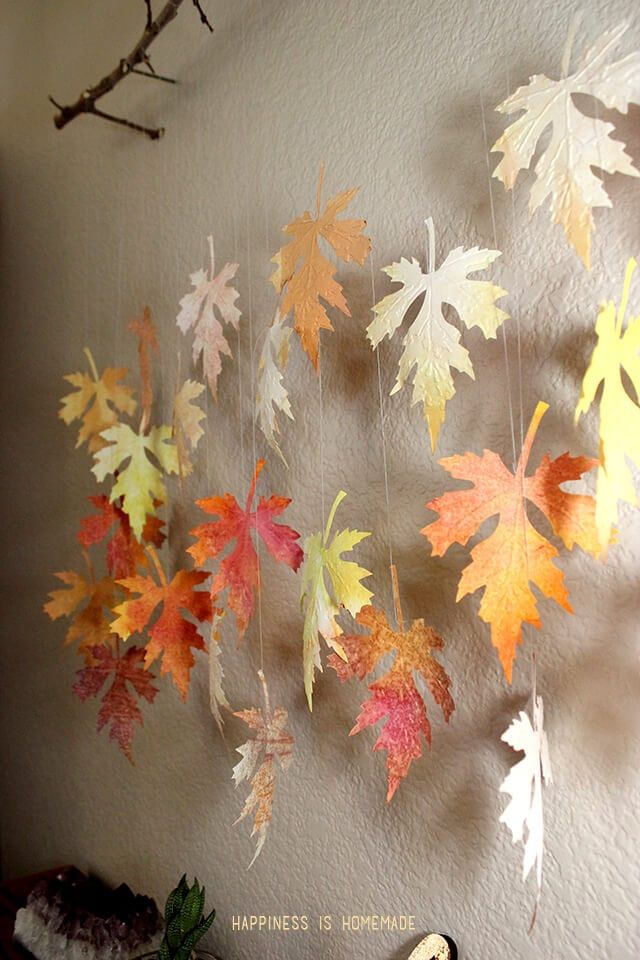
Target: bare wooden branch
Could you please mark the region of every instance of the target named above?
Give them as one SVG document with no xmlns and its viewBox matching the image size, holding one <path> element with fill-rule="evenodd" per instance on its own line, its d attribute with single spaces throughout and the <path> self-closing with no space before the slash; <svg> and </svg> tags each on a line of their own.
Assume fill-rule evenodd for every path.
<svg viewBox="0 0 640 960">
<path fill-rule="evenodd" d="M 103 111 L 97 107 L 97 102 L 114 88 L 126 77 L 133 73 L 172 82 L 171 78 L 156 74 L 149 60 L 148 49 L 160 33 L 177 15 L 184 0 L 166 0 L 158 14 L 154 19 L 151 0 L 144 0 L 147 12 L 145 28 L 140 38 L 128 56 L 120 60 L 118 65 L 95 85 L 85 90 L 75 102 L 69 105 L 60 105 L 50 96 L 50 101 L 57 107 L 58 113 L 53 117 L 56 128 L 61 129 L 81 114 L 90 114 L 139 132 L 153 140 L 159 139 L 164 133 L 164 127 L 148 127 Z M 192 0 L 193 5 L 199 14 L 202 22 L 210 31 L 214 31 L 202 8 L 199 0 Z M 148 71 L 136 69 L 141 65 L 146 65 Z"/>
</svg>

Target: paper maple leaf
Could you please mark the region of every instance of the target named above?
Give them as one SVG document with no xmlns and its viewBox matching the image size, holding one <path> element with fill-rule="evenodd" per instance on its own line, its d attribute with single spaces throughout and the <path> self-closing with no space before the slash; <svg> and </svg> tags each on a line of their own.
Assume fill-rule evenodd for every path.
<svg viewBox="0 0 640 960">
<path fill-rule="evenodd" d="M 630 103 L 640 103 L 640 52 L 633 53 L 613 63 L 607 63 L 611 52 L 618 44 L 627 28 L 625 23 L 605 32 L 585 54 L 577 71 L 567 78 L 568 65 L 562 80 L 552 80 L 538 74 L 497 107 L 498 112 L 509 114 L 524 111 L 523 115 L 513 122 L 494 145 L 491 151 L 505 154 L 493 173 L 509 190 L 513 187 L 520 171 L 530 166 L 539 139 L 548 126 L 552 126 L 551 137 L 534 168 L 536 180 L 531 189 L 529 207 L 532 213 L 548 198 L 554 222 L 562 225 L 567 237 L 589 270 L 591 236 L 594 226 L 592 207 L 610 207 L 611 203 L 601 180 L 593 172 L 593 166 L 609 173 L 619 172 L 632 176 L 640 176 L 621 142 L 611 139 L 613 125 L 580 112 L 572 99 L 575 94 L 589 95 L 602 102 L 606 108 L 626 113 Z"/>
<path fill-rule="evenodd" d="M 191 533 L 198 541 L 187 549 L 198 566 L 203 566 L 208 560 L 216 557 L 235 540 L 235 548 L 222 560 L 211 585 L 212 598 L 229 587 L 229 606 L 235 613 L 240 639 L 245 632 L 254 607 L 254 595 L 259 586 L 259 571 L 258 558 L 251 534 L 251 529 L 259 536 L 272 557 L 297 571 L 304 557 L 298 542 L 300 534 L 287 525 L 276 522 L 275 518 L 282 514 L 291 501 L 286 497 L 272 496 L 267 499 L 261 496 L 256 511 L 252 510 L 257 481 L 265 462 L 261 459 L 257 464 L 244 510 L 240 507 L 235 498 L 228 493 L 221 497 L 211 497 L 195 501 L 202 510 L 220 519 L 197 526 Z"/>
<path fill-rule="evenodd" d="M 526 500 L 530 501 L 545 515 L 555 533 L 569 550 L 576 544 L 596 557 L 599 551 L 593 498 L 587 495 L 568 493 L 561 489 L 562 483 L 579 479 L 598 463 L 592 459 L 564 454 L 552 461 L 546 454 L 533 476 L 524 476 L 536 430 L 549 405 L 539 402 L 527 433 L 515 474 L 508 469 L 498 455 L 486 449 L 480 457 L 470 453 L 443 459 L 440 463 L 454 478 L 471 482 L 472 488 L 448 492 L 426 505 L 440 516 L 421 531 L 431 542 L 434 556 L 442 556 L 453 543 L 465 544 L 487 519 L 498 515 L 499 521 L 492 533 L 471 549 L 471 561 L 462 572 L 457 594 L 457 600 L 484 587 L 479 615 L 491 628 L 491 639 L 498 652 L 506 678 L 510 683 L 516 647 L 521 641 L 523 622 L 540 627 L 536 598 L 529 584 L 535 585 L 544 596 L 554 599 L 568 612 L 572 612 L 562 571 L 552 562 L 559 552 L 532 524 L 527 515 Z"/>
<path fill-rule="evenodd" d="M 109 724 L 109 739 L 117 744 L 128 759 L 132 762 L 132 744 L 135 723 L 143 725 L 143 718 L 134 694 L 152 704 L 158 689 L 153 685 L 154 675 L 141 667 L 145 652 L 137 647 L 129 647 L 122 656 L 114 656 L 109 646 L 94 646 L 91 652 L 94 663 L 80 670 L 72 690 L 83 701 L 98 695 L 108 680 L 112 677 L 112 683 L 104 695 L 98 715 L 97 727 L 98 733 Z M 133 694 L 128 685 L 133 688 Z"/>
<path fill-rule="evenodd" d="M 505 824 L 511 832 L 514 843 L 524 843 L 523 882 L 535 864 L 538 890 L 542 882 L 543 838 L 543 806 L 542 793 L 543 783 L 550 784 L 552 779 L 547 740 L 543 727 L 543 700 L 539 696 L 534 699 L 533 714 L 533 725 L 526 712 L 522 711 L 500 738 L 515 750 L 524 752 L 524 757 L 514 765 L 500 787 L 500 792 L 511 794 L 512 798 L 500 817 L 500 822 Z"/>
<path fill-rule="evenodd" d="M 79 431 L 76 448 L 87 442 L 89 451 L 93 453 L 101 448 L 105 442 L 100 436 L 103 431 L 117 423 L 119 413 L 130 415 L 135 411 L 136 405 L 131 388 L 120 382 L 129 372 L 126 368 L 106 368 L 100 376 L 91 353 L 86 347 L 84 351 L 90 366 L 90 374 L 79 372 L 65 376 L 64 379 L 74 387 L 75 391 L 62 398 L 59 416 L 67 426 L 77 419 L 82 419 L 82 425 Z"/>
<path fill-rule="evenodd" d="M 65 637 L 65 644 L 71 644 L 78 641 L 78 653 L 83 656 L 87 662 L 91 662 L 91 652 L 95 645 L 113 645 L 115 638 L 112 633 L 108 614 L 115 603 L 118 591 L 115 583 L 109 576 L 97 580 L 91 575 L 86 577 L 74 571 L 62 571 L 53 575 L 64 584 L 65 588 L 49 592 L 49 601 L 43 607 L 45 613 L 54 621 L 62 617 L 72 618 Z"/>
<path fill-rule="evenodd" d="M 159 582 L 151 576 L 135 576 L 118 581 L 128 592 L 140 594 L 137 598 L 128 600 L 113 609 L 118 616 L 111 624 L 112 631 L 125 641 L 134 633 L 147 633 L 149 638 L 145 646 L 145 668 L 149 667 L 161 655 L 161 675 L 170 674 L 183 699 L 187 698 L 191 669 L 195 662 L 192 650 L 205 650 L 205 643 L 195 624 L 186 618 L 187 613 L 200 622 L 210 621 L 213 616 L 209 592 L 196 589 L 208 578 L 207 572 L 179 570 L 169 583 L 154 551 L 151 551 Z M 153 625 L 149 626 L 155 611 L 160 605 L 162 608 Z"/>
<path fill-rule="evenodd" d="M 280 308 L 283 315 L 293 311 L 294 327 L 309 358 L 317 371 L 319 358 L 319 331 L 323 329 L 334 330 L 321 299 L 347 316 L 351 316 L 342 288 L 334 278 L 336 266 L 321 253 L 319 239 L 324 238 L 339 258 L 345 262 L 353 260 L 362 266 L 370 252 L 371 241 L 360 233 L 366 225 L 365 220 L 338 220 L 338 215 L 347 207 L 358 192 L 358 187 L 339 194 L 327 203 L 325 210 L 321 213 L 321 196 L 324 171 L 321 167 L 316 198 L 316 218 L 308 211 L 282 229 L 294 238 L 271 259 L 277 265 L 271 280 L 277 292 L 281 294 L 286 284 L 286 291 Z"/>
<path fill-rule="evenodd" d="M 355 734 L 385 718 L 386 722 L 374 746 L 374 750 L 385 750 L 387 754 L 388 785 L 387 802 L 391 800 L 402 779 L 407 775 L 411 762 L 422 755 L 421 733 L 427 743 L 431 745 L 431 728 L 424 699 L 416 686 L 414 672 L 422 676 L 447 722 L 455 708 L 449 689 L 451 681 L 445 669 L 433 656 L 432 651 L 443 649 L 444 642 L 422 619 L 416 620 L 405 630 L 402 623 L 397 631 L 390 627 L 384 612 L 368 604 L 356 615 L 356 622 L 368 630 L 370 635 L 344 635 L 341 640 L 346 656 L 345 662 L 333 653 L 328 660 L 342 681 L 354 677 L 364 679 L 387 654 L 395 653 L 393 665 L 382 677 L 369 685 L 371 696 L 364 704 L 350 735 Z"/>
<path fill-rule="evenodd" d="M 280 706 L 271 711 L 267 686 L 263 673 L 258 671 L 263 687 L 264 709 L 256 708 L 235 712 L 233 716 L 240 717 L 256 735 L 237 748 L 242 758 L 233 769 L 233 777 L 236 787 L 242 782 L 251 778 L 251 790 L 236 824 L 255 812 L 251 836 L 257 835 L 257 846 L 249 867 L 253 864 L 263 848 L 272 818 L 273 799 L 276 783 L 276 758 L 284 772 L 291 763 L 294 740 L 285 728 L 288 720 L 287 711 Z"/>
<path fill-rule="evenodd" d="M 354 562 L 343 559 L 342 554 L 351 550 L 371 533 L 347 529 L 335 533 L 329 543 L 329 538 L 335 514 L 346 493 L 340 490 L 334 501 L 324 530 L 308 537 L 304 544 L 304 560 L 301 570 L 301 603 L 304 613 L 303 650 L 305 688 L 308 704 L 311 711 L 315 668 L 322 670 L 318 633 L 322 636 L 328 645 L 344 660 L 346 655 L 338 639 L 344 633 L 336 619 L 342 608 L 346 608 L 354 617 L 373 595 L 360 581 L 371 575 L 371 571 L 364 569 Z M 328 576 L 330 591 L 326 588 Z"/>
<path fill-rule="evenodd" d="M 180 300 L 180 310 L 176 323 L 184 335 L 193 328 L 194 336 L 192 352 L 194 365 L 202 353 L 203 370 L 213 397 L 216 397 L 218 377 L 222 367 L 221 355 L 232 356 L 231 351 L 218 316 L 237 330 L 241 314 L 235 303 L 240 293 L 230 284 L 238 269 L 238 263 L 227 263 L 216 277 L 215 270 L 213 237 L 209 235 L 210 259 L 210 273 L 202 268 L 189 276 L 194 289 Z"/>
<path fill-rule="evenodd" d="M 142 543 L 150 543 L 159 548 L 164 541 L 163 523 L 157 516 L 147 515 L 140 543 L 133 534 L 128 516 L 117 503 L 112 503 L 106 495 L 97 495 L 87 498 L 98 511 L 81 519 L 77 540 L 83 548 L 88 548 L 101 542 L 108 538 L 106 552 L 107 569 L 111 577 L 117 579 L 134 575 L 138 567 L 147 567 L 147 556 Z M 161 506 L 158 501 L 155 506 Z"/>
<path fill-rule="evenodd" d="M 173 474 L 178 472 L 178 459 L 176 447 L 172 439 L 172 427 L 165 425 L 151 428 L 148 434 L 136 433 L 126 424 L 117 424 L 100 434 L 108 445 L 97 451 L 94 456 L 95 462 L 92 471 L 100 483 L 110 474 L 118 474 L 109 496 L 112 503 L 122 497 L 122 508 L 129 518 L 134 535 L 141 539 L 147 515 L 153 513 L 157 502 L 166 500 L 166 490 L 162 473 Z"/>
<path fill-rule="evenodd" d="M 138 349 L 140 376 L 142 384 L 141 397 L 141 402 L 143 413 L 140 433 L 146 432 L 150 419 L 153 400 L 152 377 L 152 354 L 160 352 L 157 337 L 157 332 L 152 320 L 150 308 L 145 306 L 141 317 L 133 320 L 129 323 L 129 329 L 138 338 Z"/>
<path fill-rule="evenodd" d="M 472 280 L 466 275 L 485 269 L 499 256 L 501 252 L 475 247 L 465 252 L 460 246 L 449 253 L 441 267 L 424 274 L 417 260 L 402 260 L 383 269 L 391 279 L 402 284 L 401 289 L 387 296 L 372 308 L 376 316 L 367 329 L 367 335 L 374 349 L 385 337 L 391 338 L 402 323 L 406 313 L 417 298 L 424 297 L 420 309 L 405 335 L 397 379 L 390 395 L 399 391 L 411 376 L 413 384 L 413 404 L 422 403 L 424 418 L 428 426 L 433 451 L 436 446 L 440 430 L 444 420 L 446 404 L 455 394 L 452 368 L 475 378 L 468 351 L 460 344 L 461 332 L 443 316 L 444 303 L 453 306 L 467 329 L 477 325 L 487 338 L 495 338 L 497 329 L 508 316 L 495 302 L 507 292 L 488 281 Z"/>
<path fill-rule="evenodd" d="M 256 398 L 256 416 L 261 430 L 270 446 L 278 455 L 286 466 L 286 462 L 277 439 L 279 428 L 276 415 L 280 411 L 293 420 L 288 394 L 283 382 L 283 374 L 287 364 L 290 344 L 291 327 L 285 325 L 286 319 L 277 309 L 273 322 L 267 332 L 258 367 Z"/>
<path fill-rule="evenodd" d="M 605 550 L 611 539 L 612 527 L 617 521 L 619 499 L 637 506 L 637 496 L 628 460 L 640 467 L 640 408 L 636 399 L 640 394 L 640 314 L 627 320 L 624 330 L 631 280 L 637 264 L 632 257 L 627 266 L 620 305 L 617 311 L 612 300 L 602 305 L 596 321 L 597 343 L 583 380 L 581 395 L 576 410 L 576 420 L 590 409 L 601 382 L 603 386 L 600 402 L 600 420 L 599 429 L 601 461 L 598 470 L 596 501 L 596 522 L 601 549 Z M 622 377 L 624 371 L 635 391 L 635 398 L 631 397 L 625 388 Z"/>
<path fill-rule="evenodd" d="M 205 389 L 204 385 L 188 378 L 176 394 L 174 401 L 173 432 L 177 450 L 180 476 L 189 476 L 193 470 L 193 464 L 189 454 L 196 449 L 205 431 L 201 425 L 201 421 L 206 418 L 206 413 L 194 402 L 202 393 Z"/>
</svg>

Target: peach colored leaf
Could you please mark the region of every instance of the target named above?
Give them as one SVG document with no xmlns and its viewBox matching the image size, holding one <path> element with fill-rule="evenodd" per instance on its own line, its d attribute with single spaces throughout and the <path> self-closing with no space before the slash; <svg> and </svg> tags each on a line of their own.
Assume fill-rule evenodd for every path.
<svg viewBox="0 0 640 960">
<path fill-rule="evenodd" d="M 87 441 L 89 451 L 94 453 L 106 444 L 100 435 L 103 431 L 117 423 L 119 413 L 132 414 L 136 407 L 133 390 L 120 382 L 129 373 L 126 368 L 106 368 L 100 376 L 90 351 L 86 347 L 84 351 L 89 362 L 91 374 L 79 372 L 65 376 L 64 379 L 74 387 L 75 391 L 62 398 L 59 416 L 67 426 L 76 420 L 82 419 L 82 423 L 76 444 L 77 448 Z"/>
<path fill-rule="evenodd" d="M 522 640 L 522 623 L 540 626 L 537 601 L 530 584 L 535 585 L 544 596 L 554 599 L 568 612 L 572 612 L 562 571 L 553 563 L 559 552 L 533 525 L 527 516 L 527 501 L 537 507 L 548 520 L 554 533 L 569 551 L 576 544 L 594 556 L 598 555 L 599 547 L 595 521 L 595 504 L 592 496 L 565 492 L 561 488 L 562 483 L 579 479 L 598 462 L 584 457 L 573 458 L 566 453 L 552 461 L 546 455 L 532 476 L 524 476 L 536 431 L 548 405 L 540 401 L 535 410 L 515 473 L 511 472 L 496 454 L 486 450 L 479 456 L 469 453 L 444 459 L 439 462 L 454 478 L 471 482 L 471 488 L 448 492 L 426 505 L 440 516 L 421 531 L 431 542 L 434 556 L 442 556 L 453 543 L 465 545 L 487 520 L 498 515 L 498 523 L 494 530 L 471 549 L 471 563 L 463 570 L 457 594 L 457 600 L 484 588 L 479 615 L 491 628 L 491 639 L 498 652 L 506 678 L 510 683 L 516 647 Z"/>
<path fill-rule="evenodd" d="M 276 518 L 283 513 L 291 501 L 285 497 L 272 496 L 267 499 L 261 496 L 256 510 L 252 510 L 257 481 L 265 462 L 261 459 L 257 465 L 244 510 L 233 496 L 227 493 L 222 497 L 212 497 L 196 501 L 203 511 L 219 518 L 214 521 L 202 524 L 190 532 L 198 541 L 187 549 L 199 567 L 215 558 L 235 541 L 235 548 L 223 558 L 211 584 L 211 594 L 214 599 L 225 589 L 229 590 L 229 606 L 236 616 L 239 638 L 243 636 L 254 608 L 254 595 L 259 586 L 258 558 L 251 534 L 252 529 L 273 558 L 297 571 L 303 559 L 302 550 L 297 541 L 301 535 L 287 525 L 276 522 Z"/>
<path fill-rule="evenodd" d="M 132 763 L 132 742 L 135 729 L 134 724 L 143 724 L 142 715 L 134 694 L 152 704 L 158 689 L 153 685 L 154 675 L 141 666 L 145 651 L 135 646 L 128 648 L 124 654 L 115 656 L 109 646 L 94 646 L 91 651 L 93 664 L 78 671 L 73 690 L 80 700 L 84 701 L 99 694 L 108 680 L 113 680 L 103 696 L 97 723 L 98 733 L 109 724 L 109 739 L 117 744 Z"/>
<path fill-rule="evenodd" d="M 277 761 L 284 772 L 289 766 L 292 758 L 294 739 L 285 728 L 288 720 L 287 711 L 280 706 L 271 711 L 267 686 L 263 673 L 259 671 L 263 689 L 264 709 L 256 708 L 235 712 L 233 716 L 240 717 L 256 735 L 237 748 L 242 758 L 233 769 L 233 777 L 236 787 L 244 781 L 251 780 L 251 790 L 236 824 L 254 812 L 254 821 L 251 836 L 257 835 L 257 846 L 249 867 L 253 864 L 263 848 L 272 818 L 273 801 L 276 784 Z"/>
<path fill-rule="evenodd" d="M 218 377 L 222 368 L 221 355 L 232 356 L 231 349 L 224 335 L 223 327 L 219 318 L 237 330 L 241 314 L 235 303 L 240 293 L 230 284 L 238 269 L 238 263 L 227 263 L 216 277 L 215 272 L 213 237 L 209 235 L 210 259 L 210 272 L 202 268 L 189 276 L 194 290 L 183 297 L 180 302 L 180 310 L 176 322 L 183 334 L 193 329 L 193 359 L 194 365 L 202 354 L 203 370 L 213 397 L 216 397 Z"/>
<path fill-rule="evenodd" d="M 606 62 L 628 28 L 624 23 L 603 33 L 583 57 L 576 72 L 567 77 L 569 63 L 562 79 L 552 80 L 543 75 L 534 76 L 496 108 L 504 114 L 522 113 L 508 127 L 492 148 L 492 152 L 501 152 L 503 157 L 493 173 L 509 190 L 513 187 L 520 171 L 530 166 L 538 143 L 545 130 L 551 125 L 551 134 L 534 167 L 535 180 L 531 189 L 529 207 L 532 213 L 548 198 L 553 221 L 562 225 L 568 239 L 589 270 L 594 207 L 611 207 L 611 201 L 600 178 L 593 171 L 593 167 L 611 174 L 618 172 L 636 177 L 640 175 L 626 152 L 623 142 L 610 138 L 615 126 L 596 115 L 585 115 L 574 102 L 574 95 L 586 95 L 600 101 L 607 108 L 627 113 L 629 103 L 640 103 L 640 52 L 632 53 L 613 63 Z"/>
<path fill-rule="evenodd" d="M 324 172 L 321 168 L 317 191 L 315 219 L 309 211 L 283 228 L 283 232 L 294 238 L 279 250 L 272 260 L 277 266 L 270 280 L 279 294 L 286 288 L 281 307 L 283 316 L 293 310 L 294 327 L 300 338 L 302 346 L 317 371 L 319 359 L 320 329 L 334 330 L 322 301 L 338 309 L 346 316 L 351 316 L 342 288 L 334 277 L 336 266 L 322 254 L 319 241 L 322 237 L 343 262 L 355 261 L 362 266 L 371 250 L 371 241 L 361 233 L 366 224 L 365 220 L 339 220 L 338 215 L 351 203 L 359 188 L 354 188 L 339 194 L 328 202 L 321 212 L 321 195 Z"/>
<path fill-rule="evenodd" d="M 387 801 L 391 800 L 397 788 L 408 772 L 411 762 L 422 755 L 421 735 L 431 745 L 431 728 L 424 699 L 417 686 L 414 675 L 418 674 L 426 684 L 448 723 L 455 706 L 449 690 L 451 681 L 445 669 L 433 656 L 432 651 L 443 650 L 444 642 L 422 619 L 413 621 L 408 629 L 392 629 L 384 612 L 368 604 L 356 616 L 356 622 L 368 631 L 368 635 L 356 634 L 340 637 L 346 660 L 333 653 L 327 660 L 343 681 L 353 677 L 364 679 L 386 655 L 395 654 L 392 666 L 384 675 L 369 685 L 371 697 L 363 704 L 355 725 L 351 731 L 353 735 L 385 718 L 386 722 L 373 750 L 385 750 L 387 754 L 388 786 Z"/>
</svg>

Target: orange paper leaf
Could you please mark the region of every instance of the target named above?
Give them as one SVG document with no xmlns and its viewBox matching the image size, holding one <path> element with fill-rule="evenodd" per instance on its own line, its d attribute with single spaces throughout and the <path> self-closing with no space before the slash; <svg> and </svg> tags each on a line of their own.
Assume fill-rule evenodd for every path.
<svg viewBox="0 0 640 960">
<path fill-rule="evenodd" d="M 90 368 L 90 374 L 78 372 L 63 377 L 75 390 L 62 398 L 59 416 L 67 426 L 79 418 L 82 422 L 76 445 L 77 448 L 87 441 L 89 451 L 94 453 L 106 444 L 99 434 L 117 423 L 119 413 L 130 415 L 135 411 L 136 405 L 131 388 L 120 382 L 129 372 L 126 368 L 107 368 L 99 375 L 91 352 L 85 348 L 85 352 Z"/>
<path fill-rule="evenodd" d="M 43 608 L 52 621 L 64 617 L 72 618 L 65 637 L 65 645 L 79 641 L 78 652 L 89 663 L 92 659 L 91 649 L 97 645 L 113 646 L 115 639 L 111 629 L 109 614 L 117 598 L 117 586 L 109 576 L 95 581 L 92 575 L 86 577 L 74 571 L 63 571 L 54 574 L 66 587 L 50 592 L 48 601 Z"/>
<path fill-rule="evenodd" d="M 155 325 L 152 320 L 150 308 L 145 306 L 142 317 L 132 320 L 129 324 L 129 329 L 138 339 L 139 366 L 142 385 L 141 400 L 143 412 L 143 418 L 140 432 L 145 432 L 150 422 L 153 399 L 152 380 L 152 354 L 160 352 Z"/>
<path fill-rule="evenodd" d="M 358 192 L 358 187 L 339 194 L 327 203 L 325 210 L 321 213 L 321 194 L 324 171 L 321 167 L 317 191 L 315 220 L 309 210 L 282 230 L 294 238 L 271 259 L 278 267 L 270 279 L 279 294 L 287 285 L 280 312 L 283 317 L 291 310 L 294 314 L 294 327 L 300 338 L 303 347 L 317 371 L 319 350 L 319 331 L 323 329 L 334 330 L 321 299 L 347 316 L 351 316 L 341 285 L 333 278 L 337 267 L 321 253 L 319 241 L 321 237 L 331 246 L 338 257 L 345 262 L 354 260 L 362 266 L 371 250 L 371 240 L 361 233 L 366 224 L 365 220 L 338 220 L 338 215 L 347 207 Z"/>
<path fill-rule="evenodd" d="M 485 449 L 481 457 L 471 453 L 443 459 L 439 462 L 454 478 L 471 482 L 472 488 L 449 492 L 426 505 L 440 516 L 421 531 L 431 541 L 434 556 L 442 556 L 453 543 L 465 544 L 487 519 L 498 515 L 498 524 L 491 534 L 472 548 L 470 564 L 463 570 L 457 594 L 457 601 L 483 587 L 484 592 L 480 606 L 480 618 L 491 626 L 491 639 L 498 652 L 507 680 L 511 681 L 515 651 L 522 638 L 522 623 L 541 625 L 532 584 L 545 596 L 555 600 L 568 612 L 572 612 L 562 571 L 552 562 L 559 552 L 531 523 L 527 514 L 527 500 L 542 512 L 567 549 L 577 545 L 594 556 L 598 556 L 599 546 L 595 523 L 595 505 L 592 496 L 564 492 L 561 483 L 577 480 L 598 464 L 596 460 L 564 454 L 554 460 L 545 455 L 533 476 L 524 476 L 535 434 L 548 405 L 540 401 L 535 410 L 515 473 L 508 469 L 498 455 Z"/>
<path fill-rule="evenodd" d="M 387 654 L 395 654 L 393 665 L 382 677 L 369 685 L 371 696 L 362 706 L 359 717 L 350 733 L 353 735 L 385 718 L 386 722 L 373 750 L 385 750 L 387 754 L 388 786 L 387 801 L 391 800 L 397 788 L 408 772 L 411 762 L 422 755 L 421 735 L 431 745 L 431 728 L 424 699 L 416 685 L 414 673 L 420 673 L 447 722 L 455 708 L 449 689 L 451 681 L 445 669 L 432 655 L 432 651 L 443 649 L 443 641 L 422 619 L 416 620 L 405 630 L 402 623 L 397 631 L 390 627 L 384 612 L 370 605 L 362 608 L 355 618 L 356 622 L 368 630 L 368 635 L 354 634 L 340 638 L 347 660 L 332 653 L 327 660 L 343 681 L 353 677 L 364 679 Z"/>
</svg>

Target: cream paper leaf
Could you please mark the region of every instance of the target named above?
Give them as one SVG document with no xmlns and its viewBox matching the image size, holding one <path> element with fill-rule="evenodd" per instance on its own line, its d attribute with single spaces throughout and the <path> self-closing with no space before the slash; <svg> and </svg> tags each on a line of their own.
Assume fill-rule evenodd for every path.
<svg viewBox="0 0 640 960">
<path fill-rule="evenodd" d="M 255 736 L 236 749 L 242 758 L 233 769 L 233 777 L 236 787 L 244 781 L 251 780 L 251 790 L 236 824 L 254 812 L 254 823 L 251 836 L 257 835 L 257 846 L 249 867 L 253 864 L 263 848 L 272 818 L 273 801 L 276 783 L 276 759 L 284 772 L 291 762 L 294 740 L 286 729 L 288 718 L 287 711 L 281 707 L 271 710 L 267 685 L 263 673 L 259 670 L 259 676 L 263 687 L 264 709 L 256 708 L 234 713 L 255 731 Z"/>
<path fill-rule="evenodd" d="M 581 394 L 575 413 L 576 422 L 594 403 L 599 387 L 603 385 L 599 403 L 600 464 L 598 470 L 595 517 L 601 549 L 605 551 L 612 538 L 612 529 L 618 518 L 618 499 L 636 506 L 638 501 L 630 462 L 640 468 L 640 407 L 637 399 L 640 394 L 640 315 L 626 318 L 631 282 L 637 263 L 632 257 L 627 265 L 619 309 L 612 301 L 602 304 L 596 322 L 597 342 L 583 380 Z M 623 372 L 634 390 L 630 394 L 625 387 Z"/>
<path fill-rule="evenodd" d="M 372 576 L 370 572 L 353 561 L 345 560 L 342 554 L 350 551 L 371 533 L 348 529 L 337 532 L 329 541 L 333 521 L 338 507 L 347 494 L 340 490 L 334 501 L 324 530 L 308 537 L 304 544 L 304 561 L 301 570 L 301 605 L 304 611 L 303 650 L 304 682 L 309 709 L 312 710 L 313 687 L 316 668 L 322 670 L 320 655 L 319 634 L 343 661 L 347 656 L 338 639 L 344 633 L 336 618 L 342 609 L 347 609 L 353 617 L 369 602 L 373 595 L 361 582 L 365 577 Z"/>
<path fill-rule="evenodd" d="M 204 385 L 196 381 L 187 379 L 175 396 L 173 415 L 173 428 L 178 456 L 180 476 L 184 477 L 189 476 L 193 471 L 193 463 L 189 454 L 196 449 L 205 431 L 201 425 L 201 421 L 206 418 L 206 413 L 195 402 L 205 389 Z"/>
<path fill-rule="evenodd" d="M 467 279 L 469 274 L 488 268 L 500 255 L 499 251 L 474 247 L 466 251 L 460 246 L 449 253 L 440 268 L 424 274 L 418 261 L 403 259 L 382 269 L 393 281 L 402 285 L 401 289 L 385 297 L 372 308 L 376 316 L 367 329 L 367 335 L 374 349 L 386 337 L 391 338 L 401 325 L 408 310 L 419 297 L 423 297 L 419 311 L 404 336 L 398 374 L 391 395 L 399 391 L 412 376 L 413 386 L 412 404 L 421 403 L 434 451 L 444 421 L 446 404 L 454 396 L 455 388 L 451 368 L 475 378 L 469 352 L 461 345 L 461 332 L 443 316 L 443 303 L 452 306 L 468 329 L 478 325 L 486 338 L 495 338 L 497 329 L 509 315 L 495 304 L 507 292 L 489 281 Z"/>
<path fill-rule="evenodd" d="M 141 540 L 147 514 L 155 514 L 155 501 L 166 501 L 166 491 L 163 474 L 177 474 L 179 469 L 177 451 L 172 439 L 172 428 L 166 424 L 151 429 L 148 434 L 136 434 L 127 424 L 118 424 L 99 434 L 108 444 L 94 454 L 95 464 L 91 470 L 100 483 L 109 475 L 118 474 L 110 494 L 110 501 L 115 502 L 122 496 L 122 509 L 128 516 L 136 539 Z"/>
<path fill-rule="evenodd" d="M 224 720 L 221 712 L 222 708 L 229 710 L 231 709 L 223 687 L 224 673 L 221 662 L 221 650 L 218 625 L 222 616 L 215 608 L 212 619 L 211 636 L 208 646 L 209 654 L 209 678 L 210 708 L 220 732 L 223 732 Z"/>
<path fill-rule="evenodd" d="M 216 397 L 218 377 L 222 368 L 222 355 L 232 356 L 231 349 L 224 335 L 223 326 L 219 319 L 237 329 L 241 315 L 234 303 L 240 294 L 231 284 L 239 265 L 235 263 L 227 263 L 216 277 L 215 272 L 213 237 L 209 235 L 210 259 L 210 272 L 202 269 L 190 275 L 190 279 L 194 290 L 183 297 L 180 302 L 181 308 L 176 320 L 178 326 L 185 335 L 189 330 L 194 330 L 193 351 L 194 365 L 202 354 L 203 370 L 213 397 Z"/>
<path fill-rule="evenodd" d="M 292 420 L 294 419 L 291 409 L 288 394 L 283 381 L 283 376 L 288 360 L 292 328 L 286 325 L 287 316 L 283 317 L 277 308 L 273 322 L 267 332 L 258 367 L 256 398 L 256 415 L 260 429 L 271 447 L 287 466 L 278 441 L 279 427 L 277 419 L 279 410 Z"/>
<path fill-rule="evenodd" d="M 579 110 L 572 97 L 577 93 L 597 98 L 606 108 L 626 113 L 630 103 L 640 103 L 640 52 L 634 52 L 613 63 L 608 63 L 611 52 L 619 43 L 628 27 L 624 23 L 604 33 L 585 54 L 576 73 L 554 81 L 541 74 L 533 76 L 527 85 L 520 87 L 495 109 L 509 115 L 518 112 L 523 114 L 507 127 L 491 150 L 505 154 L 493 173 L 509 190 L 513 187 L 520 171 L 529 167 L 539 140 L 545 130 L 551 125 L 551 136 L 534 167 L 535 180 L 531 189 L 529 207 L 531 213 L 548 199 L 553 221 L 562 225 L 568 239 L 589 270 L 594 207 L 611 207 L 611 201 L 600 178 L 593 173 L 593 166 L 608 173 L 620 172 L 632 176 L 640 176 L 620 141 L 610 138 L 615 126 L 598 118 L 587 116 Z"/>
<path fill-rule="evenodd" d="M 550 784 L 552 779 L 547 740 L 543 727 L 544 715 L 542 697 L 536 696 L 533 707 L 533 723 L 526 712 L 522 711 L 500 738 L 516 751 L 524 753 L 524 757 L 514 765 L 500 787 L 500 792 L 511 794 L 511 800 L 500 817 L 500 822 L 505 824 L 511 832 L 514 843 L 522 843 L 524 847 L 523 872 L 522 877 L 524 882 L 535 864 L 538 889 L 541 889 L 543 850 L 543 801 L 542 794 L 543 784 Z"/>
</svg>

